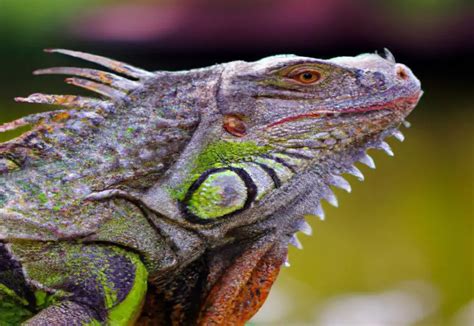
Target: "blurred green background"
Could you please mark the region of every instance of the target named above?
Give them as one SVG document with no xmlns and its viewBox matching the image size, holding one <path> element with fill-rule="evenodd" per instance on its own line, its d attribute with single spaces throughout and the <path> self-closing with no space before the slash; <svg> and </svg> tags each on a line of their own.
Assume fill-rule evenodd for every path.
<svg viewBox="0 0 474 326">
<path fill-rule="evenodd" d="M 41 48 L 64 47 L 105 55 L 149 69 L 184 69 L 233 60 L 254 60 L 267 55 L 289 53 L 325 58 L 340 55 L 351 55 L 389 48 L 399 62 L 407 64 L 421 80 L 425 95 L 409 119 L 414 127 L 403 130 L 407 140 L 402 144 L 391 140 L 395 158 L 373 151 L 377 167 L 375 172 L 361 165 L 367 181 L 361 183 L 352 178 L 353 191 L 351 195 L 337 191 L 341 208 L 325 207 L 327 220 L 323 222 L 311 216 L 309 221 L 315 231 L 312 237 L 300 236 L 305 249 L 301 251 L 290 249 L 291 268 L 284 268 L 267 303 L 251 323 L 258 325 L 474 325 L 473 264 L 473 105 L 474 14 L 472 1 L 450 0 L 399 1 L 299 0 L 218 1 L 208 0 L 154 1 L 59 0 L 0 0 L 0 123 L 49 108 L 15 104 L 12 97 L 38 92 L 79 92 L 62 84 L 57 77 L 32 77 L 30 72 L 39 67 L 82 64 L 71 59 L 43 54 Z M 15 137 L 10 132 L 0 140 Z"/>
</svg>

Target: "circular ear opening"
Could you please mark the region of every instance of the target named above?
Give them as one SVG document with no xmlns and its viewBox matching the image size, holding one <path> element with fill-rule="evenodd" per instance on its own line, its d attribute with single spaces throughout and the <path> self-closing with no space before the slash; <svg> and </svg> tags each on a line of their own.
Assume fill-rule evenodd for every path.
<svg viewBox="0 0 474 326">
<path fill-rule="evenodd" d="M 247 129 L 246 125 L 242 118 L 236 115 L 230 114 L 232 115 L 225 115 L 224 118 L 224 122 L 223 126 L 226 131 L 234 136 L 238 137 L 242 137 L 246 135 Z"/>
</svg>

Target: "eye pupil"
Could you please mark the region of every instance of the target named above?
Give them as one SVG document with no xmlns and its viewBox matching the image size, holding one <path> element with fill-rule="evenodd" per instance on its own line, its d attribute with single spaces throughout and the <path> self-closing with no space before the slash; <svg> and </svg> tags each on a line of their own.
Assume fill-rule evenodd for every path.
<svg viewBox="0 0 474 326">
<path fill-rule="evenodd" d="M 304 70 L 300 67 L 298 67 L 292 71 L 289 72 L 285 77 L 292 79 L 298 83 L 308 85 L 313 84 L 321 80 L 321 73 L 318 71 L 309 67 L 304 69 Z"/>
<path fill-rule="evenodd" d="M 305 70 L 307 71 L 303 71 L 293 76 L 292 78 L 295 79 L 295 80 L 305 84 L 311 84 L 318 81 L 320 78 L 321 77 L 319 72 L 311 70 Z"/>
</svg>

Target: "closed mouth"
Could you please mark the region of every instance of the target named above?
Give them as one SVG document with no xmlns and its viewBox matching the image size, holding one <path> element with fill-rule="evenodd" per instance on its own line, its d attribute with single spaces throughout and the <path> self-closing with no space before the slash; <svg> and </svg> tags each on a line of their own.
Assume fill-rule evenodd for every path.
<svg viewBox="0 0 474 326">
<path fill-rule="evenodd" d="M 400 110 L 404 111 L 413 109 L 418 102 L 423 92 L 420 90 L 410 96 L 404 97 L 400 97 L 394 100 L 380 104 L 362 107 L 349 107 L 341 110 L 327 109 L 323 108 L 315 111 L 283 118 L 266 126 L 266 130 L 282 124 L 303 119 L 333 116 L 339 116 L 345 114 L 356 114 L 374 111 L 389 110 Z"/>
</svg>

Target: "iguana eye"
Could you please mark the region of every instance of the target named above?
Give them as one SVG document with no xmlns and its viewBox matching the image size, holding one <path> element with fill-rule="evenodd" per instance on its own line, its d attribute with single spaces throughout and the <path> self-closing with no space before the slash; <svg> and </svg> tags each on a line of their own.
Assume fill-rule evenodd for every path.
<svg viewBox="0 0 474 326">
<path fill-rule="evenodd" d="M 310 69 L 304 69 L 306 70 L 293 72 L 288 75 L 288 77 L 298 82 L 305 84 L 311 84 L 316 82 L 320 80 L 321 79 L 321 75 L 318 71 Z"/>
</svg>

